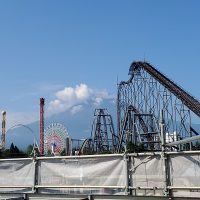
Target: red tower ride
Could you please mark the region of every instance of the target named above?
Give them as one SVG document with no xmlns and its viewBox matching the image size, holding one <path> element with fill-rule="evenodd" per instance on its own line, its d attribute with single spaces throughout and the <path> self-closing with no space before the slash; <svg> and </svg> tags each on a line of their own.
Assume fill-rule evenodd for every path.
<svg viewBox="0 0 200 200">
<path fill-rule="evenodd" d="M 44 153 L 44 104 L 45 100 L 44 98 L 40 98 L 40 154 L 43 155 Z"/>
</svg>

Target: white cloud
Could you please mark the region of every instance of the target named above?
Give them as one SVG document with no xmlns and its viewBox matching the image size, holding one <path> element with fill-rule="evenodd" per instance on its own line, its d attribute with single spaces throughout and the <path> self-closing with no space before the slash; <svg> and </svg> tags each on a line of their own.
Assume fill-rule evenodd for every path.
<svg viewBox="0 0 200 200">
<path fill-rule="evenodd" d="M 103 101 L 103 99 L 99 97 L 96 97 L 94 103 L 95 107 L 96 106 L 102 105 L 101 104 Z"/>
<path fill-rule="evenodd" d="M 79 84 L 81 85 L 77 85 L 75 88 L 69 87 L 67 87 L 62 90 L 57 92 L 56 95 L 57 98 L 63 101 L 70 101 L 68 102 L 75 101 L 83 101 L 87 100 L 90 96 L 92 92 L 92 90 L 85 84 Z"/>
<path fill-rule="evenodd" d="M 83 105 L 79 105 L 75 106 L 71 108 L 71 112 L 73 115 L 79 112 L 83 109 Z"/>
<path fill-rule="evenodd" d="M 62 112 L 66 111 L 70 111 L 73 115 L 74 114 L 82 110 L 84 104 L 88 104 L 89 103 L 96 106 L 100 106 L 103 101 L 107 99 L 108 100 L 113 100 L 115 96 L 109 94 L 106 90 L 94 90 L 90 88 L 85 84 L 81 83 L 81 84 L 73 88 L 74 87 L 65 87 L 63 90 L 57 91 L 55 95 L 56 99 L 50 102 L 47 108 L 48 115 L 56 114 Z"/>
</svg>

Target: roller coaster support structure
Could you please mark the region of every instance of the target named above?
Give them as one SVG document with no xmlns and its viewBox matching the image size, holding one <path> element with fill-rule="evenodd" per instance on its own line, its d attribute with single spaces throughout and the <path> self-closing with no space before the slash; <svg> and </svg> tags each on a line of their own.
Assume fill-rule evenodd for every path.
<svg viewBox="0 0 200 200">
<path fill-rule="evenodd" d="M 198 137 L 198 133 L 192 126 L 192 116 L 200 117 L 200 102 L 186 91 L 156 69 L 147 62 L 133 62 L 130 67 L 129 71 L 130 79 L 127 81 L 120 82 L 118 86 L 117 108 L 118 130 L 118 135 L 119 141 L 118 148 L 118 152 L 123 152 L 123 146 L 130 140 L 137 145 L 143 144 L 146 150 L 161 150 L 162 148 L 159 124 L 160 118 L 160 111 L 163 110 L 163 117 L 165 121 L 165 139 L 168 150 L 191 150 L 193 147 L 192 139 L 187 139 L 197 135 L 196 140 Z M 176 142 L 182 140 L 186 141 L 188 142 Z M 174 143 L 170 147 L 169 143 Z"/>
</svg>

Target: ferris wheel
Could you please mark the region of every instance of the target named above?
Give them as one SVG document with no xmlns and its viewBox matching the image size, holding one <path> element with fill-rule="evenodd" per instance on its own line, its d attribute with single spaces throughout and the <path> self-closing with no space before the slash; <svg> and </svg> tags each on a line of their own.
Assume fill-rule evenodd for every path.
<svg viewBox="0 0 200 200">
<path fill-rule="evenodd" d="M 66 147 L 66 141 L 69 136 L 67 130 L 62 124 L 58 123 L 51 123 L 44 131 L 44 154 L 46 155 L 50 153 L 55 155 L 56 154 L 60 154 Z"/>
</svg>

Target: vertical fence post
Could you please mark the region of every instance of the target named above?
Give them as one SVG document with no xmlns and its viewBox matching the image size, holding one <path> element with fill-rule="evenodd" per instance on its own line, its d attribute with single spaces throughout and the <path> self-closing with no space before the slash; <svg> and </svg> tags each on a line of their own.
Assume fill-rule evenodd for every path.
<svg viewBox="0 0 200 200">
<path fill-rule="evenodd" d="M 125 152 L 123 157 L 125 164 L 125 194 L 128 195 L 130 194 L 129 187 L 129 161 L 128 163 L 129 160 L 127 154 L 127 149 L 125 145 Z"/>
<path fill-rule="evenodd" d="M 38 161 L 36 156 L 34 154 L 33 158 L 34 168 L 34 181 L 32 191 L 33 193 L 37 193 L 38 191 L 38 189 L 34 186 L 38 185 Z"/>
<path fill-rule="evenodd" d="M 34 169 L 33 180 L 32 193 L 35 193 L 35 187 L 36 183 L 35 179 L 36 175 L 36 161 L 34 155 L 32 159 L 34 159 L 32 161 L 34 165 Z"/>
<path fill-rule="evenodd" d="M 161 143 L 161 150 L 162 152 L 161 157 L 163 165 L 164 181 L 164 188 L 163 192 L 164 196 L 168 196 L 169 195 L 168 190 L 168 176 L 167 163 L 168 161 L 167 156 L 165 152 L 166 135 L 165 130 L 164 113 L 163 109 L 162 111 L 161 109 L 160 120 L 160 127 Z"/>
</svg>

